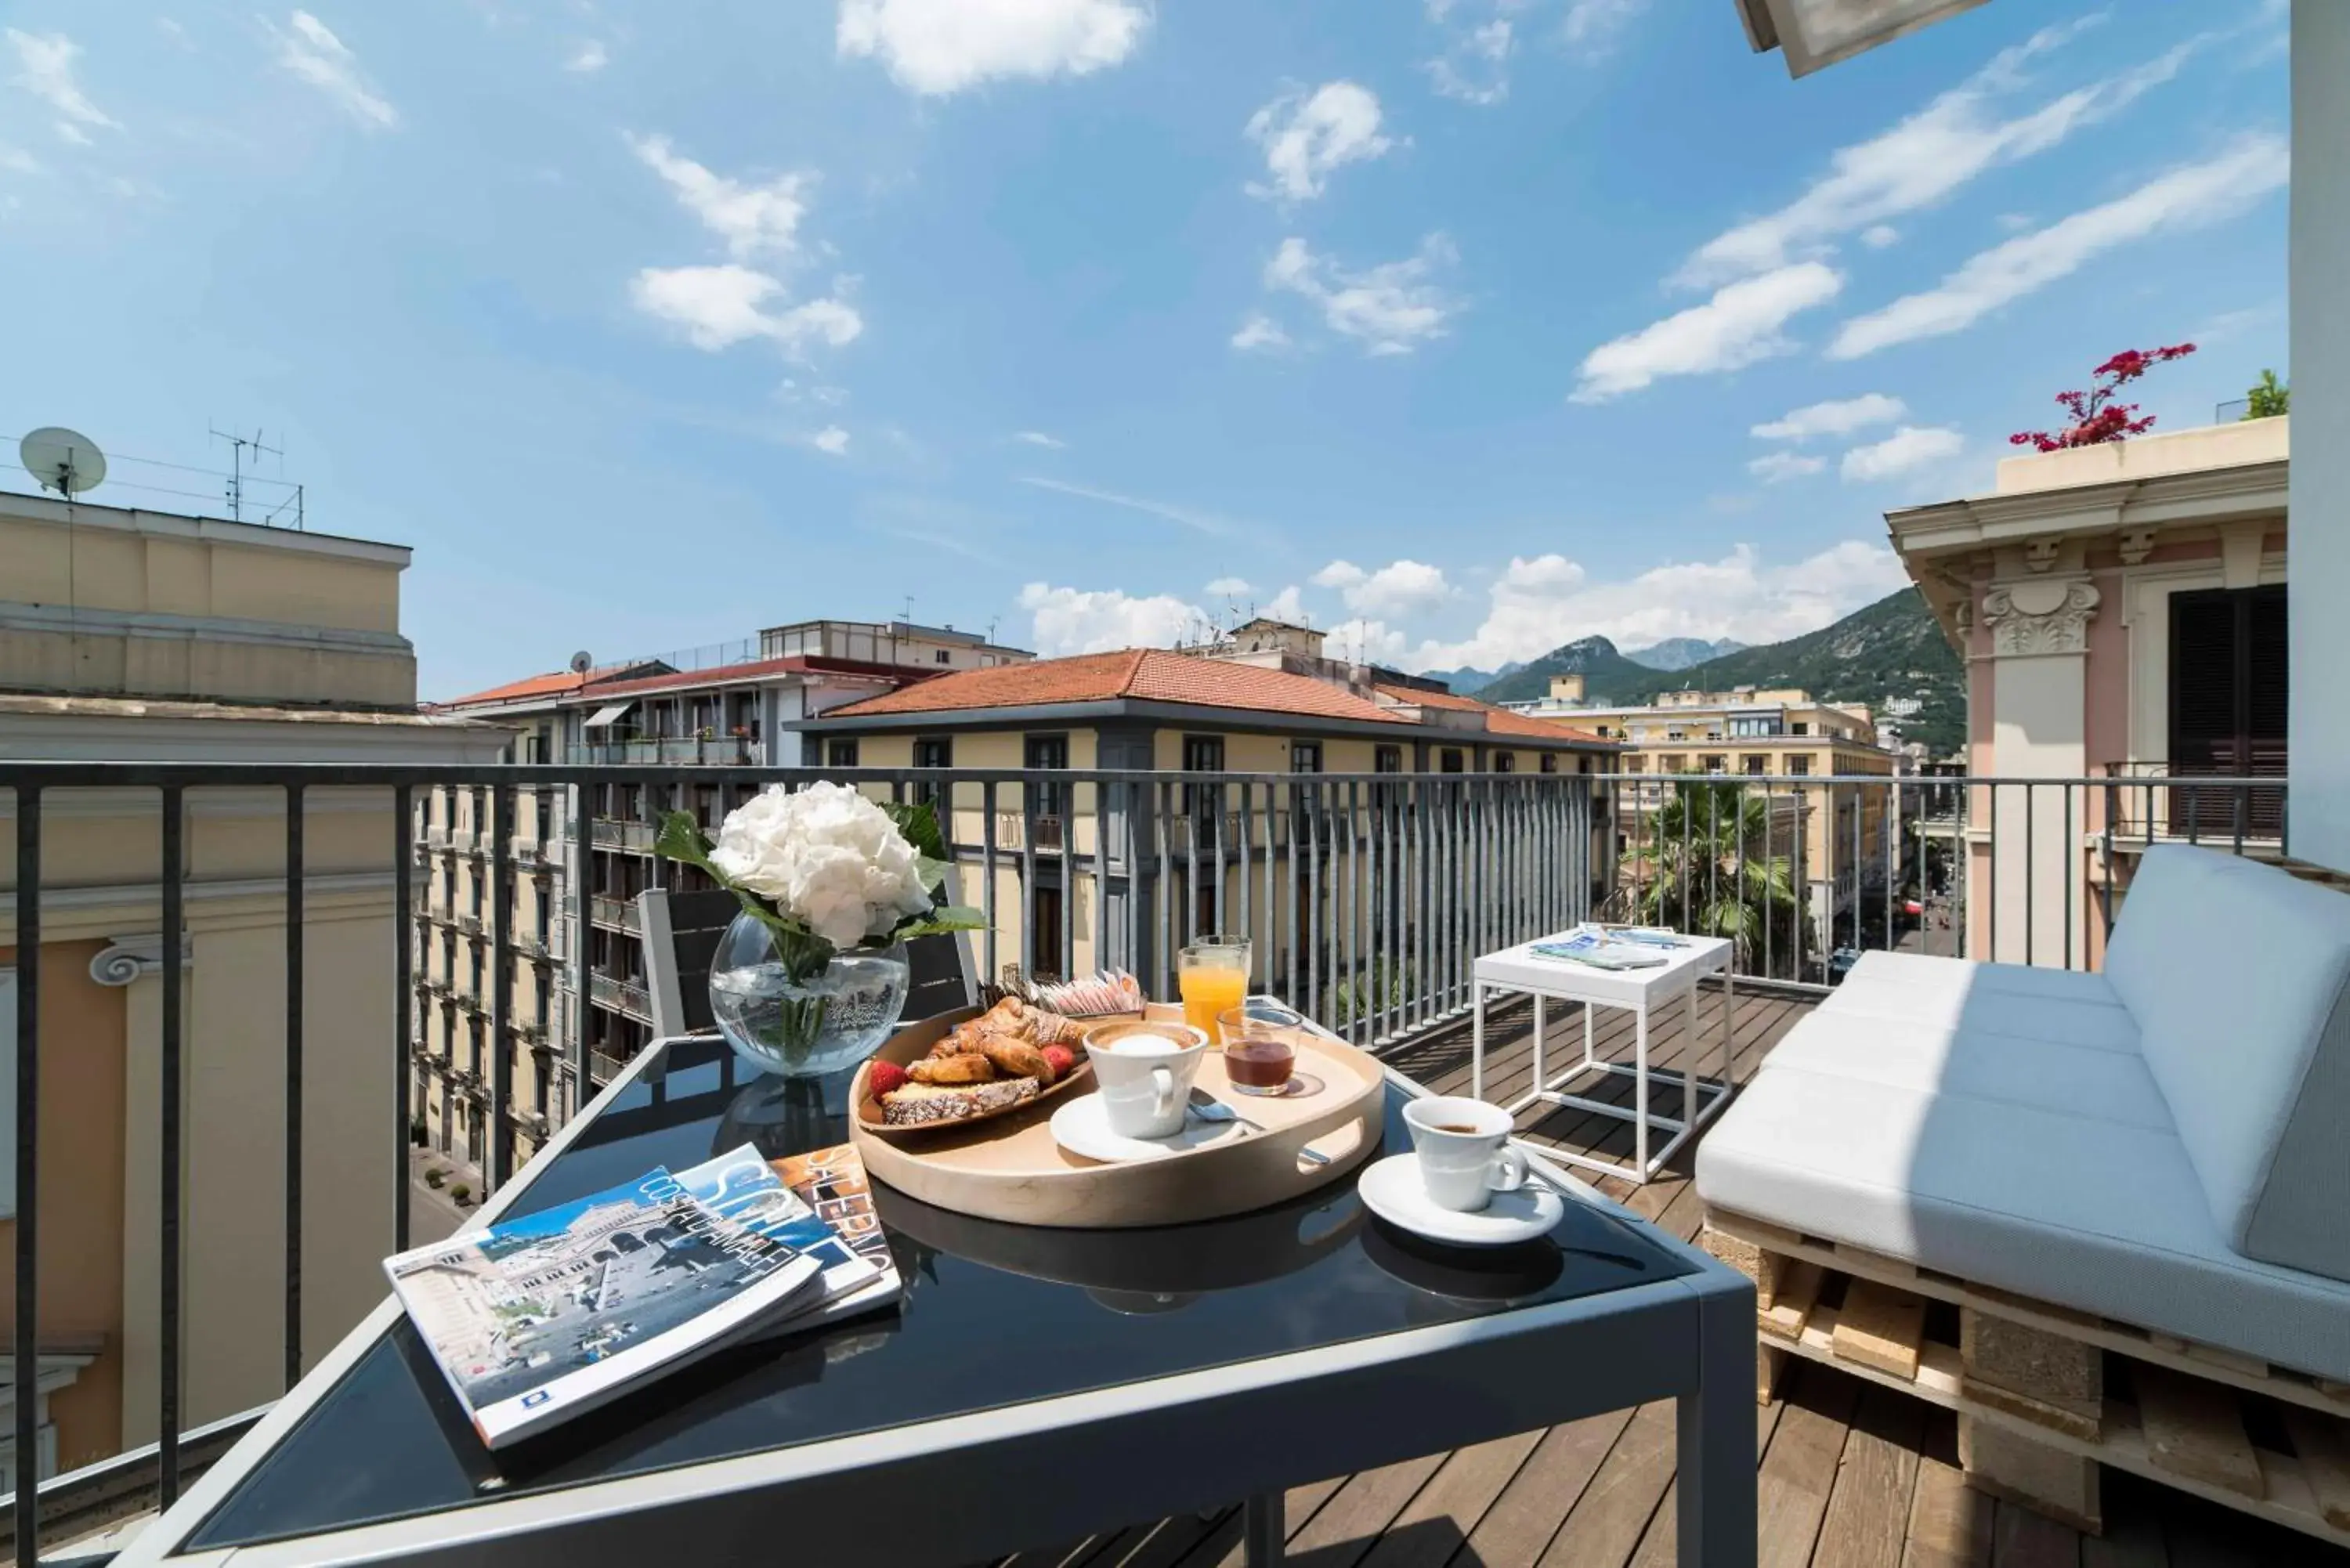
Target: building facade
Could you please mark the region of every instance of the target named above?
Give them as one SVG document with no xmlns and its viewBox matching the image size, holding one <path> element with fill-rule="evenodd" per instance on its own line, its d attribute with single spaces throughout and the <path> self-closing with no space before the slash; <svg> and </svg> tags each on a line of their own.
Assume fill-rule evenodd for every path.
<svg viewBox="0 0 2350 1568">
<path fill-rule="evenodd" d="M 1823 962 L 1866 916 L 1881 919 L 1881 898 L 1906 881 L 1915 837 L 1901 819 L 1903 801 L 1888 782 L 1901 770 L 1902 755 L 1882 741 L 1870 709 L 1863 703 L 1824 703 L 1799 688 L 1671 691 L 1645 705 L 1591 704 L 1585 698 L 1583 676 L 1554 676 L 1549 697 L 1517 710 L 1529 720 L 1573 722 L 1623 745 L 1623 780 L 1617 793 L 1617 854 L 1624 890 L 1636 896 L 1658 857 L 1646 852 L 1673 789 L 1658 779 L 1703 776 L 1748 781 L 1762 800 L 1762 854 L 1788 858 L 1814 932 L 1804 950 Z"/>
<path fill-rule="evenodd" d="M 507 843 L 515 870 L 508 919 L 513 945 L 506 1042 L 490 1040 L 494 919 L 492 794 L 485 789 L 442 788 L 424 805 L 418 888 L 416 1093 L 426 1145 L 458 1167 L 482 1168 L 489 1157 L 491 1050 L 515 1051 L 511 1106 L 517 1155 L 525 1158 L 654 1036 L 635 898 L 649 888 L 675 885 L 681 869 L 652 855 L 657 814 L 686 807 L 713 824 L 744 787 L 650 790 L 639 781 L 619 779 L 586 788 L 524 788 L 515 792 Z M 802 725 L 834 708 L 939 675 L 1024 663 L 1034 655 L 970 633 L 903 622 L 816 620 L 771 628 L 699 669 L 656 656 L 530 678 L 438 705 L 437 711 L 496 722 L 513 732 L 507 761 L 627 767 L 797 765 L 806 744 Z"/>
<path fill-rule="evenodd" d="M 414 711 L 414 653 L 399 631 L 399 584 L 410 553 L 400 545 L 49 498 L 0 494 L 0 755 L 13 760 L 453 763 L 492 761 L 505 736 L 491 727 Z M 162 838 L 157 791 L 54 789 L 41 794 L 40 1038 L 41 1469 L 72 1469 L 152 1439 L 158 1424 L 160 1213 Z M 203 1238 L 181 1257 L 185 1418 L 192 1425 L 252 1407 L 282 1391 L 285 1181 L 287 802 L 283 789 L 188 788 L 182 812 L 183 1234 Z M 331 1344 L 382 1297 L 381 1258 L 399 1245 L 386 1196 L 401 1178 L 385 1136 L 385 1051 L 401 1004 L 388 982 L 400 833 L 389 790 L 320 788 L 303 798 L 302 1342 L 307 1358 Z M 15 1140 L 16 989 L 24 965 L 12 896 L 0 898 L 0 1140 Z M 0 799 L 0 886 L 16 883 L 16 798 Z M 13 1249 L 14 1186 L 0 1199 L 0 1255 Z"/>
<path fill-rule="evenodd" d="M 2123 856 L 2165 837 L 2242 838 L 2252 852 L 2282 852 L 2283 790 L 2194 788 L 2193 776 L 2283 777 L 2287 763 L 2287 512 L 2291 421 L 2282 416 L 2002 461 L 1993 493 L 1887 514 L 1893 544 L 1969 670 L 1969 772 L 1978 778 L 2109 780 L 2077 790 L 1977 788 L 1968 792 L 1970 950 L 2008 961 L 2084 965 L 2101 957 L 2106 923 L 2122 891 L 2101 881 L 2102 857 L 2083 849 L 2066 876 L 2032 877 L 2025 859 L 2033 841 L 2076 843 L 2110 835 Z"/>
</svg>

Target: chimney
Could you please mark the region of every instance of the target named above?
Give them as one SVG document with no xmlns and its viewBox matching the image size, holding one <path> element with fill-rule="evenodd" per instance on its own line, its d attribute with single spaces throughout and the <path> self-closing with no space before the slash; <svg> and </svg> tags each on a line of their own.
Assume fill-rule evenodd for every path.
<svg viewBox="0 0 2350 1568">
<path fill-rule="evenodd" d="M 1580 673 L 1553 675 L 1550 680 L 1549 695 L 1553 701 L 1578 705 L 1585 701 L 1585 676 Z"/>
</svg>

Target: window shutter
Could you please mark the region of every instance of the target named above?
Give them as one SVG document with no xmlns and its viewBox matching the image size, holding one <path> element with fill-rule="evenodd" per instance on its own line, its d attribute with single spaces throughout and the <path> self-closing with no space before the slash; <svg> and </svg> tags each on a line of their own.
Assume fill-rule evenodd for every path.
<svg viewBox="0 0 2350 1568">
<path fill-rule="evenodd" d="M 2246 724 L 2251 774 L 2285 774 L 2288 690 L 2287 597 L 2283 586 L 2251 589 L 2245 597 L 2245 669 L 2248 686 Z"/>
<path fill-rule="evenodd" d="M 2170 644 L 2168 652 L 2170 701 L 2168 758 L 2173 774 L 2224 773 L 2238 733 L 2236 609 L 2232 596 L 2223 591 L 2178 593 L 2170 597 Z"/>
<path fill-rule="evenodd" d="M 0 969 L 0 1218 L 13 1217 L 16 1211 L 16 1094 L 18 976 L 15 969 Z"/>
</svg>

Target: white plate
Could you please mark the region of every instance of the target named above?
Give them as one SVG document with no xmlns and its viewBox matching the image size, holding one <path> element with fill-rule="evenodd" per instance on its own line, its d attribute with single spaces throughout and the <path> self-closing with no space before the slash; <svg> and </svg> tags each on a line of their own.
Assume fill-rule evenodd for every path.
<svg viewBox="0 0 2350 1568">
<path fill-rule="evenodd" d="M 1372 1212 L 1402 1229 L 1436 1241 L 1468 1246 L 1503 1246 L 1533 1240 L 1551 1231 L 1565 1215 L 1564 1199 L 1549 1189 L 1530 1184 L 1510 1192 L 1494 1192 L 1486 1210 L 1464 1213 L 1440 1207 L 1428 1197 L 1415 1155 L 1408 1152 L 1385 1158 L 1366 1168 L 1358 1179 L 1357 1193 Z"/>
<path fill-rule="evenodd" d="M 1245 1135 L 1248 1130 L 1235 1122 L 1208 1123 L 1188 1113 L 1184 1127 L 1174 1136 L 1157 1139 L 1134 1138 L 1116 1133 L 1108 1127 L 1104 1103 L 1097 1092 L 1066 1100 L 1052 1116 L 1049 1126 L 1056 1143 L 1068 1153 L 1104 1163 L 1123 1163 L 1165 1158 Z"/>
</svg>

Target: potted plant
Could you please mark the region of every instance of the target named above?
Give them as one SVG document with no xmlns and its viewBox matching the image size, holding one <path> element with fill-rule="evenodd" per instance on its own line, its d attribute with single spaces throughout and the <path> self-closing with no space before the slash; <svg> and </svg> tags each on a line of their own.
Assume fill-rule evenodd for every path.
<svg viewBox="0 0 2350 1568">
<path fill-rule="evenodd" d="M 735 895 L 742 907 L 712 956 L 709 984 L 713 1017 L 736 1054 L 760 1072 L 810 1078 L 837 1071 L 869 1055 L 894 1030 L 906 1001 L 910 979 L 904 944 L 916 937 L 983 927 L 981 912 L 938 902 L 949 860 L 937 818 L 928 803 L 882 805 L 849 787 L 824 781 L 796 791 L 775 784 L 726 815 L 713 843 L 689 811 L 668 813 L 656 843 L 657 853 L 696 867 Z"/>
</svg>

